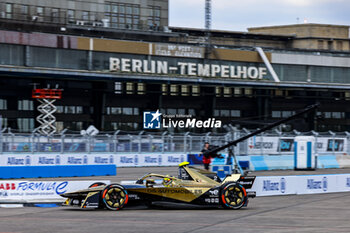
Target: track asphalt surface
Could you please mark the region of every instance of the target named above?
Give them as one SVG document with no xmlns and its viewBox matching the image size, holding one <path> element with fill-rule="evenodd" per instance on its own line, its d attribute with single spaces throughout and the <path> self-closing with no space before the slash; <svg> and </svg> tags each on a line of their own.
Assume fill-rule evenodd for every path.
<svg viewBox="0 0 350 233">
<path fill-rule="evenodd" d="M 334 194 L 277 196 L 271 197 L 259 197 L 250 200 L 248 207 L 240 210 L 229 210 L 213 208 L 176 205 L 157 205 L 151 209 L 144 206 L 126 208 L 120 211 L 96 210 L 85 210 L 67 207 L 43 208 L 34 207 L 16 208 L 0 208 L 0 233 L 7 232 L 95 232 L 101 233 L 106 232 L 178 232 L 209 232 L 213 233 L 222 232 L 318 232 L 350 232 L 350 193 L 332 193 Z M 156 167 L 154 168 L 119 168 L 117 177 L 86 177 L 43 179 L 44 180 L 92 180 L 106 179 L 116 182 L 123 180 L 134 180 L 146 173 L 153 172 L 164 174 L 176 175 L 177 167 L 164 168 Z M 288 171 L 254 172 L 250 174 L 259 176 L 274 175 L 317 174 L 350 173 L 350 169 L 328 169 L 313 171 Z"/>
</svg>

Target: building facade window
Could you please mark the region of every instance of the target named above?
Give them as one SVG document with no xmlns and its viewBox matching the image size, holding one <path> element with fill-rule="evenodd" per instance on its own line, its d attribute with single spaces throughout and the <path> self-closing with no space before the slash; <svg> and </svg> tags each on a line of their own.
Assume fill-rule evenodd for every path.
<svg viewBox="0 0 350 233">
<path fill-rule="evenodd" d="M 189 96 L 190 92 L 189 94 L 189 86 L 187 85 L 181 85 L 181 95 L 184 96 Z"/>
<path fill-rule="evenodd" d="M 12 19 L 13 17 L 13 4 L 9 3 L 6 3 L 6 18 L 8 19 Z"/>
<path fill-rule="evenodd" d="M 286 118 L 291 116 L 295 114 L 295 112 L 293 111 L 282 111 L 282 118 Z"/>
<path fill-rule="evenodd" d="M 55 125 L 57 132 L 61 132 L 64 128 L 64 122 L 60 121 L 56 121 L 55 124 Z"/>
<path fill-rule="evenodd" d="M 85 21 L 89 21 L 89 12 L 87 11 L 83 11 L 82 14 L 82 20 Z"/>
<path fill-rule="evenodd" d="M 35 110 L 34 109 L 34 104 L 32 100 L 18 100 L 18 110 L 31 111 Z"/>
<path fill-rule="evenodd" d="M 272 111 L 272 115 L 271 113 L 272 118 L 286 118 L 291 116 L 295 114 L 295 111 Z"/>
<path fill-rule="evenodd" d="M 215 87 L 215 91 L 216 97 L 221 97 L 222 95 L 222 88 L 220 87 Z"/>
<path fill-rule="evenodd" d="M 107 115 L 118 115 L 122 114 L 122 108 L 120 107 L 107 107 Z"/>
<path fill-rule="evenodd" d="M 29 13 L 29 6 L 27 5 L 21 5 L 21 13 L 23 16 L 27 16 Z"/>
<path fill-rule="evenodd" d="M 18 128 L 20 132 L 30 132 L 34 130 L 34 119 L 32 118 L 18 118 L 17 121 Z"/>
<path fill-rule="evenodd" d="M 83 112 L 83 107 L 81 106 L 76 106 L 76 114 L 82 114 Z"/>
<path fill-rule="evenodd" d="M 342 51 L 343 49 L 343 42 L 341 41 L 337 41 L 336 44 L 336 48 L 338 51 Z"/>
<path fill-rule="evenodd" d="M 125 115 L 133 115 L 133 108 L 129 107 L 125 107 L 123 108 L 122 109 L 122 114 Z"/>
<path fill-rule="evenodd" d="M 55 23 L 59 23 L 59 14 L 60 12 L 58 8 L 55 8 L 51 9 L 51 22 Z"/>
<path fill-rule="evenodd" d="M 233 88 L 234 90 L 234 95 L 237 96 L 241 96 L 242 94 L 242 88 Z"/>
<path fill-rule="evenodd" d="M 83 122 L 77 121 L 79 122 L 66 122 L 64 123 L 65 127 L 66 128 L 67 128 L 74 131 L 81 131 L 83 128 Z"/>
<path fill-rule="evenodd" d="M 43 22 L 44 20 L 44 8 L 42 7 L 36 7 L 36 14 L 33 18 L 34 21 Z"/>
<path fill-rule="evenodd" d="M 231 117 L 241 117 L 241 111 L 239 110 L 231 110 L 230 113 L 231 113 Z"/>
<path fill-rule="evenodd" d="M 146 84 L 144 83 L 135 83 L 129 82 L 125 83 L 119 82 L 115 82 L 114 87 L 114 93 L 117 94 L 135 94 L 142 95 L 146 94 Z"/>
<path fill-rule="evenodd" d="M 185 115 L 185 109 L 177 109 L 177 114 Z"/>
<path fill-rule="evenodd" d="M 171 84 L 170 87 L 170 95 L 175 96 L 177 96 L 179 91 L 179 89 L 178 85 Z"/>
<path fill-rule="evenodd" d="M 56 113 L 62 114 L 60 113 L 64 113 L 64 106 L 56 106 L 56 110 L 57 108 Z"/>
<path fill-rule="evenodd" d="M 139 108 L 134 107 L 107 107 L 106 110 L 106 114 L 109 115 L 139 115 Z"/>
<path fill-rule="evenodd" d="M 134 94 L 134 92 L 135 88 L 134 83 L 128 83 L 130 82 L 126 83 L 126 94 Z"/>
<path fill-rule="evenodd" d="M 37 15 L 39 16 L 43 16 L 44 14 L 44 8 L 42 7 L 37 7 L 36 10 Z"/>
<path fill-rule="evenodd" d="M 137 86 L 137 94 L 142 95 L 146 93 L 146 85 L 143 83 L 138 83 Z"/>
<path fill-rule="evenodd" d="M 197 85 L 193 85 L 192 88 L 192 96 L 200 96 L 200 87 Z"/>
<path fill-rule="evenodd" d="M 214 112 L 214 116 L 217 117 L 241 117 L 241 112 L 240 110 L 236 110 L 220 109 L 215 109 Z"/>
<path fill-rule="evenodd" d="M 1 124 L 2 122 L 2 128 L 4 128 L 8 126 L 8 119 L 6 118 L 1 118 L 2 120 Z"/>
<path fill-rule="evenodd" d="M 177 109 L 169 108 L 165 111 L 167 111 L 167 114 L 172 115 L 178 114 L 177 113 Z"/>
<path fill-rule="evenodd" d="M 272 111 L 272 117 L 275 118 L 281 118 L 281 111 Z"/>
<path fill-rule="evenodd" d="M 224 87 L 223 92 L 224 97 L 231 97 L 232 95 L 232 89 L 228 87 Z"/>
<path fill-rule="evenodd" d="M 333 50 L 334 49 L 333 46 L 333 41 L 327 41 L 328 46 L 328 50 Z"/>
<path fill-rule="evenodd" d="M 244 94 L 249 97 L 251 97 L 253 95 L 253 91 L 252 88 L 245 88 L 244 90 Z"/>
<path fill-rule="evenodd" d="M 110 26 L 114 28 L 129 29 L 139 29 L 140 13 L 140 5 L 132 4 L 121 4 L 109 2 L 106 2 L 105 7 L 105 17 L 111 22 Z"/>
<path fill-rule="evenodd" d="M 324 50 L 324 41 L 322 40 L 318 40 L 318 49 L 322 50 L 323 48 Z"/>
<path fill-rule="evenodd" d="M 67 15 L 68 23 L 74 23 L 75 21 L 75 10 L 73 10 L 69 9 L 68 11 L 67 9 Z"/>
<path fill-rule="evenodd" d="M 334 118 L 332 119 L 344 119 L 346 116 L 345 112 L 323 112 L 324 119 L 325 118 L 330 119 Z"/>
<path fill-rule="evenodd" d="M 56 106 L 57 110 L 56 113 L 61 114 L 83 114 L 83 106 Z"/>
<path fill-rule="evenodd" d="M 7 110 L 7 100 L 5 99 L 0 99 L 0 110 Z"/>
<path fill-rule="evenodd" d="M 195 110 L 196 109 L 188 109 L 188 114 L 194 116 L 196 115 Z"/>
<path fill-rule="evenodd" d="M 149 6 L 149 12 L 148 25 L 150 30 L 154 30 L 156 31 L 160 30 L 161 14 L 161 8 L 157 6 Z"/>
<path fill-rule="evenodd" d="M 75 114 L 76 112 L 75 106 L 65 106 L 65 113 L 70 114 Z"/>
<path fill-rule="evenodd" d="M 121 94 L 122 92 L 122 83 L 120 82 L 115 82 L 115 94 Z"/>
</svg>

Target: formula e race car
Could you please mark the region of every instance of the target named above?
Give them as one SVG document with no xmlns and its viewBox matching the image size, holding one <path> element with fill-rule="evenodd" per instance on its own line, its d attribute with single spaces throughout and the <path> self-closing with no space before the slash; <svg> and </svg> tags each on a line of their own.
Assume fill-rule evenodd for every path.
<svg viewBox="0 0 350 233">
<path fill-rule="evenodd" d="M 189 166 L 189 162 L 184 162 L 179 165 L 179 171 L 178 178 L 167 175 L 163 175 L 151 173 L 145 175 L 138 180 L 125 185 L 117 184 L 106 185 L 98 182 L 87 189 L 74 192 L 61 194 L 61 196 L 67 198 L 65 205 L 72 206 L 77 206 L 81 208 L 106 208 L 112 210 L 119 210 L 129 205 L 136 204 L 142 204 L 149 205 L 155 202 L 164 202 L 183 203 L 221 207 L 232 209 L 238 209 L 247 206 L 249 197 L 255 197 L 255 192 L 249 192 L 246 190 L 251 188 L 255 180 L 254 176 L 244 177 L 239 174 L 233 174 L 228 176 L 221 182 L 215 175 L 215 173 Z"/>
</svg>

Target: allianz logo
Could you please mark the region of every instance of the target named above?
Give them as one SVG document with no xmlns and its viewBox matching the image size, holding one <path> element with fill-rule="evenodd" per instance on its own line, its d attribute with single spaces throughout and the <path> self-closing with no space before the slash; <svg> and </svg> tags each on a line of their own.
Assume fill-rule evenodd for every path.
<svg viewBox="0 0 350 233">
<path fill-rule="evenodd" d="M 307 180 L 307 189 L 314 190 L 320 190 L 327 191 L 328 187 L 328 181 L 327 177 L 323 177 L 322 180 L 308 179 Z"/>
<path fill-rule="evenodd" d="M 8 157 L 7 160 L 7 165 L 31 165 L 31 157 L 29 156 L 25 156 L 25 158 L 12 157 Z"/>
<path fill-rule="evenodd" d="M 168 156 L 168 162 L 171 163 L 180 163 L 180 158 L 172 156 Z"/>
<path fill-rule="evenodd" d="M 126 156 L 121 156 L 120 159 L 120 163 L 130 163 L 130 164 L 134 162 L 134 159 Z"/>
<path fill-rule="evenodd" d="M 156 159 L 156 157 L 146 156 L 144 158 L 144 162 L 147 163 L 156 163 L 161 164 L 162 162 L 162 158 L 160 154 Z"/>
<path fill-rule="evenodd" d="M 86 155 L 82 158 L 72 157 L 68 157 L 67 163 L 70 164 L 88 164 L 88 159 Z"/>
<path fill-rule="evenodd" d="M 8 157 L 7 165 L 22 165 L 26 164 L 24 162 L 26 161 L 22 158 L 10 157 Z"/>
<path fill-rule="evenodd" d="M 46 165 L 51 164 L 55 164 L 55 160 L 54 158 L 40 157 L 38 159 L 38 163 L 40 164 L 44 164 Z"/>
<path fill-rule="evenodd" d="M 347 177 L 346 180 L 346 187 L 350 187 L 350 177 Z"/>
<path fill-rule="evenodd" d="M 270 180 L 263 180 L 263 191 L 268 191 L 266 192 L 273 191 L 278 191 L 282 193 L 285 193 L 286 189 L 286 179 L 282 177 L 280 180 L 281 181 L 276 181 L 274 182 Z"/>
<path fill-rule="evenodd" d="M 139 161 L 138 155 L 133 155 L 135 156 L 130 157 L 132 156 L 120 156 L 119 162 L 122 164 L 132 164 L 137 165 Z"/>
<path fill-rule="evenodd" d="M 105 158 L 98 156 L 96 158 L 95 156 L 94 162 L 97 164 L 108 164 L 109 162 L 109 158 Z"/>
<path fill-rule="evenodd" d="M 153 158 L 149 156 L 145 156 L 144 161 L 146 163 L 157 163 L 157 158 Z"/>
</svg>

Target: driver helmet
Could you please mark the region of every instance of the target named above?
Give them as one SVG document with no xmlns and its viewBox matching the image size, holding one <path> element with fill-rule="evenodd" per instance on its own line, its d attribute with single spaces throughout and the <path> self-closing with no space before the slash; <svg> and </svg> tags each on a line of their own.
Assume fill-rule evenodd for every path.
<svg viewBox="0 0 350 233">
<path fill-rule="evenodd" d="M 163 185 L 167 187 L 169 187 L 171 185 L 172 181 L 172 179 L 167 177 L 166 176 L 163 180 Z"/>
</svg>

